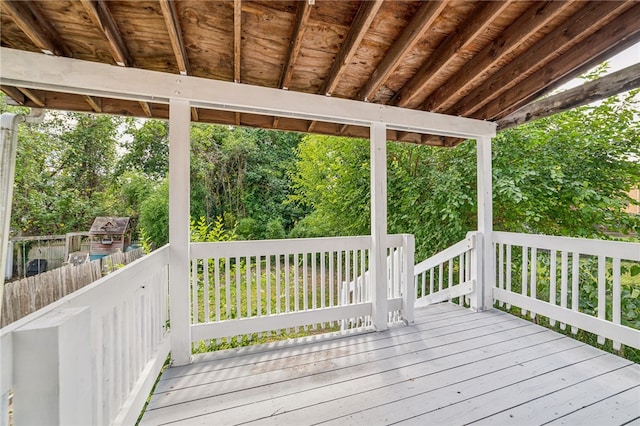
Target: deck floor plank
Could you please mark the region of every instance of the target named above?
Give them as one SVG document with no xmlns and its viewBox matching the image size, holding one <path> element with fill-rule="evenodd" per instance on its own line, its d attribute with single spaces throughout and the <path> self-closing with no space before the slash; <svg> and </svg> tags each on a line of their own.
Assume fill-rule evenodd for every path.
<svg viewBox="0 0 640 426">
<path fill-rule="evenodd" d="M 591 421 L 597 417 L 609 424 L 622 424 L 640 417 L 640 366 L 534 324 L 496 310 L 475 313 L 452 304 L 446 303 L 416 310 L 416 324 L 406 327 L 395 327 L 381 333 L 372 332 L 310 337 L 196 356 L 194 364 L 168 369 L 162 376 L 142 420 L 141 425 L 180 424 L 270 424 L 277 425 L 328 424 L 390 424 L 401 422 L 408 424 L 540 424 L 548 422 L 567 424 L 597 424 Z"/>
<path fill-rule="evenodd" d="M 374 341 L 365 343 L 363 348 L 351 345 L 346 347 L 337 355 L 331 350 L 323 360 L 299 365 L 287 363 L 291 356 L 282 355 L 283 366 L 275 370 L 263 368 L 261 365 L 244 367 L 244 371 L 238 371 L 238 376 L 227 376 L 223 373 L 207 374 L 203 377 L 194 378 L 193 383 L 185 382 L 186 387 L 167 387 L 167 384 L 159 383 L 155 393 L 164 393 L 148 407 L 152 409 L 159 405 L 172 405 L 190 400 L 212 397 L 227 393 L 277 384 L 289 381 L 288 390 L 298 381 L 313 376 L 315 381 L 323 381 L 347 380 L 361 373 L 355 368 L 363 365 L 373 369 L 370 374 L 380 373 L 391 367 L 396 368 L 401 365 L 411 366 L 423 362 L 426 355 L 449 354 L 451 344 L 461 344 L 458 352 L 500 341 L 525 332 L 519 329 L 535 326 L 506 315 L 488 319 L 493 320 L 490 324 L 483 319 L 474 324 L 472 329 L 452 332 L 432 337 L 424 336 L 412 336 L 409 342 L 390 333 L 376 333 L 390 336 L 382 340 L 377 336 L 370 334 Z M 482 327 L 492 325 L 490 332 Z M 451 328 L 456 329 L 455 323 Z"/>
<path fill-rule="evenodd" d="M 640 424 L 640 385 L 585 407 L 581 407 L 565 416 L 556 419 L 548 423 L 555 425 L 594 425 L 631 424 Z"/>
<path fill-rule="evenodd" d="M 601 407 L 609 403 L 618 404 L 626 399 L 623 395 L 632 396 L 626 392 L 635 390 L 635 404 L 640 404 L 640 365 L 635 364 L 627 366 L 620 370 L 615 370 L 608 373 L 585 380 L 579 383 L 556 392 L 551 392 L 544 396 L 485 418 L 479 420 L 483 424 L 493 424 L 500 425 L 516 421 L 522 424 L 530 424 L 534 422 L 541 424 L 565 416 L 569 419 L 574 412 L 590 406 Z M 623 419 L 618 419 L 614 417 L 615 412 L 608 416 L 607 422 L 616 420 L 620 423 L 624 423 Z M 579 401 L 574 400 L 576 394 L 583 395 Z M 640 417 L 640 405 L 637 412 Z M 606 408 L 604 412 L 610 411 Z"/>
</svg>

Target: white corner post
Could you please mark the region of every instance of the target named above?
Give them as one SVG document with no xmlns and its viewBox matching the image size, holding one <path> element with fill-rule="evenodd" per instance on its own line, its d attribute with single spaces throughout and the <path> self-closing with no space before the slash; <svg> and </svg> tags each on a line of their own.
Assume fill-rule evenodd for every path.
<svg viewBox="0 0 640 426">
<path fill-rule="evenodd" d="M 185 365 L 191 362 L 190 296 L 189 265 L 190 235 L 189 231 L 190 219 L 190 105 L 188 101 L 171 99 L 169 111 L 169 241 L 170 247 L 169 278 L 170 328 L 171 356 L 173 365 Z"/>
<path fill-rule="evenodd" d="M 386 330 L 388 317 L 387 248 L 387 180 L 386 145 L 386 125 L 382 123 L 372 123 L 370 130 L 370 148 L 371 214 L 371 246 L 369 266 L 370 270 L 370 276 L 373 280 L 371 287 L 372 291 L 372 316 L 374 328 L 379 331 Z"/>
<path fill-rule="evenodd" d="M 477 210 L 478 231 L 475 250 L 476 255 L 473 261 L 475 268 L 475 290 L 471 297 L 471 309 L 476 310 L 483 310 L 490 309 L 493 304 L 493 297 L 492 288 L 494 284 L 494 258 L 492 237 L 493 227 L 492 178 L 492 160 L 491 145 L 492 139 L 488 137 L 478 137 L 477 142 Z"/>
<path fill-rule="evenodd" d="M 93 362 L 91 342 L 91 314 L 88 307 L 55 310 L 37 319 L 14 331 L 13 340 L 14 384 L 14 425 L 88 425 L 97 423 L 93 417 Z"/>
</svg>

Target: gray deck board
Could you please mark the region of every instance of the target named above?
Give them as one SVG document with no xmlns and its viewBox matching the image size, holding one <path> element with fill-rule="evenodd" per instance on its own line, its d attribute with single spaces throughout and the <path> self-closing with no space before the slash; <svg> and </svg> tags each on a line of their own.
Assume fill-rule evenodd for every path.
<svg viewBox="0 0 640 426">
<path fill-rule="evenodd" d="M 640 420 L 640 366 L 544 328 L 496 310 L 476 313 L 448 303 L 417 310 L 415 325 L 395 327 L 381 333 L 365 332 L 306 338 L 202 355 L 192 365 L 167 369 L 163 374 L 140 424 L 147 425 L 172 424 L 194 424 L 215 425 L 238 424 L 297 425 L 307 424 L 366 425 L 389 424 L 542 424 L 552 422 L 563 424 L 617 424 Z"/>
</svg>

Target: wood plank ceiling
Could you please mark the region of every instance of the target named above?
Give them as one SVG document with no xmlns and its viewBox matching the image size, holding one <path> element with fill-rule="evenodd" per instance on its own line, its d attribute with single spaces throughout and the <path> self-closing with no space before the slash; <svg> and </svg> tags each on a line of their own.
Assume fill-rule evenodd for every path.
<svg viewBox="0 0 640 426">
<path fill-rule="evenodd" d="M 316 94 L 497 121 L 573 77 L 640 40 L 640 1 L 479 1 L 461 0 L 439 1 L 343 1 L 321 0 L 292 1 L 206 0 L 104 0 L 2 1 L 0 19 L 1 46 L 117 65 Z M 20 87 L 0 87 L 18 105 L 157 118 L 168 118 L 168 105 L 46 92 Z M 368 128 L 329 123 L 192 108 L 192 121 L 196 121 L 348 136 L 368 137 Z M 459 141 L 403 132 L 389 132 L 388 139 L 435 145 L 453 145 Z"/>
</svg>

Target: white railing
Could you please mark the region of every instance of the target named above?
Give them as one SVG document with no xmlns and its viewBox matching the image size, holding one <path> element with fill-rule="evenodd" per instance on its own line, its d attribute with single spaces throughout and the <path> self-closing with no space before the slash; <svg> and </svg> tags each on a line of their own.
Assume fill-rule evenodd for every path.
<svg viewBox="0 0 640 426">
<path fill-rule="evenodd" d="M 371 238 L 367 236 L 348 237 L 208 243 L 191 243 L 191 292 L 192 342 L 200 342 L 223 338 L 230 344 L 249 337 L 254 333 L 278 333 L 282 331 L 337 328 L 343 319 L 353 327 L 370 326 L 372 308 L 371 285 L 367 272 L 369 263 Z M 388 307 L 392 318 L 397 319 L 406 314 L 406 301 L 401 274 L 409 256 L 413 266 L 413 250 L 404 248 L 404 242 L 411 236 L 391 235 L 388 239 L 388 252 L 396 254 L 397 261 L 392 263 L 391 268 L 396 277 L 389 287 Z"/>
<path fill-rule="evenodd" d="M 611 339 L 616 350 L 623 344 L 640 349 L 640 332 L 637 328 L 638 298 L 632 291 L 640 285 L 640 275 L 633 275 L 632 268 L 640 267 L 640 244 L 599 240 L 494 232 L 493 239 L 496 256 L 496 285 L 493 291 L 494 298 L 500 305 L 509 308 L 513 305 L 519 307 L 523 315 L 529 314 L 533 318 L 536 314 L 548 317 L 552 326 L 558 321 L 562 330 L 569 324 L 574 334 L 580 329 L 596 334 L 600 344 L 604 344 L 606 339 Z"/>
<path fill-rule="evenodd" d="M 167 308 L 169 252 L 166 246 L 57 301 L 50 305 L 19 320 L 0 330 L 2 415 L 0 422 L 4 425 L 9 423 L 9 399 L 12 394 L 13 423 L 17 426 L 24 424 L 134 424 L 152 388 L 169 352 L 169 337 L 167 327 Z"/>
<path fill-rule="evenodd" d="M 465 239 L 427 259 L 415 265 L 414 270 L 414 275 L 416 295 L 416 307 L 424 306 L 458 298 L 457 302 L 461 305 L 465 306 L 465 297 L 473 292 L 475 288 L 476 279 L 473 273 L 473 267 L 477 261 L 475 256 L 477 232 L 469 232 Z"/>
<path fill-rule="evenodd" d="M 407 304 L 404 300 L 404 295 L 409 292 L 405 290 L 406 274 L 414 275 L 406 268 L 412 264 L 407 256 L 413 257 L 414 248 L 413 244 L 409 247 L 405 239 L 413 237 L 408 235 L 390 235 L 387 239 L 387 256 L 386 260 L 387 276 L 387 294 L 389 309 L 387 321 L 391 323 L 401 321 L 407 321 L 406 315 L 403 311 L 402 306 Z M 371 293 L 370 271 L 366 268 L 360 268 L 360 271 L 364 270 L 364 274 L 359 275 L 350 281 L 341 281 L 338 296 L 338 305 L 346 305 L 351 301 L 360 298 L 371 299 L 367 296 Z M 364 318 L 353 318 L 341 321 L 341 330 L 353 328 L 365 321 L 365 325 L 371 325 L 370 317 Z"/>
</svg>

